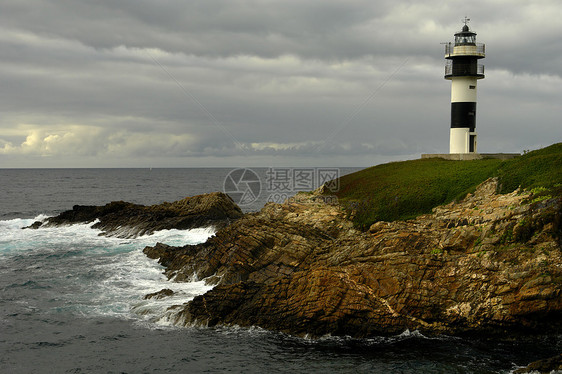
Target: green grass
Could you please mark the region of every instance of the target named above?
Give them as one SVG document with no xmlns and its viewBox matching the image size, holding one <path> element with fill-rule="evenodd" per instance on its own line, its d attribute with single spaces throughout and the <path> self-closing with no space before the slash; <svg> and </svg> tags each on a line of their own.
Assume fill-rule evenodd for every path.
<svg viewBox="0 0 562 374">
<path fill-rule="evenodd" d="M 433 207 L 464 197 L 468 192 L 473 192 L 480 183 L 489 178 L 496 176 L 500 178 L 500 193 L 511 192 L 519 186 L 525 189 L 535 189 L 539 191 L 534 198 L 541 196 L 562 196 L 562 143 L 528 153 L 516 159 L 506 160 L 486 159 L 470 161 L 451 161 L 440 159 L 428 159 L 389 163 L 376 166 L 339 178 L 339 190 L 335 193 L 341 203 L 350 211 L 355 213 L 353 218 L 357 228 L 366 229 L 375 221 L 388 221 L 409 219 L 421 214 L 429 213 Z"/>
<path fill-rule="evenodd" d="M 512 160 L 499 170 L 499 175 L 501 182 L 501 193 L 507 193 L 513 191 L 519 186 L 524 189 L 530 190 L 537 189 L 537 195 L 543 194 L 554 193 L 558 194 L 562 188 L 562 143 L 558 143 L 545 148 L 527 153 L 516 159 Z"/>
</svg>

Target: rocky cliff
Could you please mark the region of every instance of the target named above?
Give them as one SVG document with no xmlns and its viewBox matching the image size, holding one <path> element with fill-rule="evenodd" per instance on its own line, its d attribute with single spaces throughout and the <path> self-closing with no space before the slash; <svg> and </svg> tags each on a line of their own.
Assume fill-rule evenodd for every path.
<svg viewBox="0 0 562 374">
<path fill-rule="evenodd" d="M 166 229 L 187 229 L 199 227 L 214 226 L 218 228 L 226 226 L 230 222 L 243 216 L 241 209 L 235 204 L 229 196 L 223 193 L 216 192 L 186 198 L 170 203 L 165 202 L 157 205 L 145 206 L 122 201 L 112 202 L 103 206 L 87 206 L 75 205 L 72 210 L 66 211 L 55 217 L 48 218 L 45 222 L 36 222 L 29 228 L 37 228 L 43 226 L 52 226 L 79 223 L 86 223 L 95 222 L 92 227 L 102 230 L 106 235 L 122 237 L 135 237 L 141 235 L 150 234 L 155 231 Z"/>
<path fill-rule="evenodd" d="M 462 201 L 435 208 L 433 213 L 409 221 L 377 222 L 366 232 L 355 230 L 348 214 L 340 206 L 327 204 L 319 194 L 299 194 L 295 203 L 266 205 L 260 212 L 247 215 L 223 229 L 203 244 L 176 248 L 160 244 L 143 250 L 149 257 L 158 259 L 166 268 L 167 275 L 177 281 L 199 278 L 215 284 L 215 288 L 188 303 L 174 307 L 178 324 L 186 324 L 258 326 L 302 336 L 343 335 L 358 337 L 399 333 L 408 328 L 428 333 L 461 334 L 465 333 L 540 332 L 560 332 L 562 270 L 561 237 L 562 203 L 560 198 L 536 199 L 528 192 L 497 194 L 497 180 L 490 179 Z"/>
</svg>

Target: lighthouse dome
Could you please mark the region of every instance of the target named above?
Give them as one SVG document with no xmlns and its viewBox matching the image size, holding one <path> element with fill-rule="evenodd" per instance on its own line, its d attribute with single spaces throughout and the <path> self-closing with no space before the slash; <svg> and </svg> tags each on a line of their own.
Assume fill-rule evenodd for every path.
<svg viewBox="0 0 562 374">
<path fill-rule="evenodd" d="M 464 25 L 461 31 L 455 34 L 455 44 L 456 46 L 463 45 L 475 45 L 476 39 L 476 33 L 473 32 L 469 29 L 468 25 Z"/>
</svg>

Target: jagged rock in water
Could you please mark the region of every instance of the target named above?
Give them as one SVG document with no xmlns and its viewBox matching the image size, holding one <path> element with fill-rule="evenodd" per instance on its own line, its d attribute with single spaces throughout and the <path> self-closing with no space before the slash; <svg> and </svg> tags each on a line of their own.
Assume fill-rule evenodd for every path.
<svg viewBox="0 0 562 374">
<path fill-rule="evenodd" d="M 241 209 L 236 205 L 228 195 L 218 192 L 184 198 L 172 203 L 166 202 L 158 205 L 146 206 L 120 201 L 112 202 L 102 206 L 74 206 L 72 210 L 66 211 L 55 217 L 49 218 L 43 225 L 52 226 L 79 223 L 88 223 L 100 220 L 91 227 L 102 230 L 106 235 L 122 237 L 133 237 L 150 234 L 156 231 L 166 229 L 187 229 L 200 227 L 213 226 L 218 228 L 226 226 L 230 222 L 243 216 Z M 42 225 L 36 222 L 28 228 L 38 228 Z"/>
<path fill-rule="evenodd" d="M 145 295 L 144 299 L 160 299 L 171 296 L 174 294 L 174 291 L 170 289 L 163 289 L 159 291 Z"/>
<path fill-rule="evenodd" d="M 546 374 L 551 373 L 558 373 L 562 371 L 562 354 L 555 356 L 547 359 L 536 361 L 528 365 L 527 367 L 515 370 L 514 372 L 515 374 L 534 373 Z"/>
</svg>

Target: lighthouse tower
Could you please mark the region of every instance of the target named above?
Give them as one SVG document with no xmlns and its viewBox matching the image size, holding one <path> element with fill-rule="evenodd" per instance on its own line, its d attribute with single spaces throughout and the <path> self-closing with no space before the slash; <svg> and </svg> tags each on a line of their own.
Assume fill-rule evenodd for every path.
<svg viewBox="0 0 562 374">
<path fill-rule="evenodd" d="M 450 140 L 450 154 L 477 153 L 477 134 L 475 130 L 476 121 L 477 79 L 484 79 L 484 66 L 476 62 L 485 57 L 485 44 L 476 42 L 476 34 L 470 30 L 467 24 L 470 20 L 465 17 L 464 24 L 461 31 L 454 34 L 455 38 L 454 44 L 450 43 L 445 43 L 445 57 L 447 61 L 445 68 L 445 79 L 451 80 L 451 117 Z"/>
</svg>

